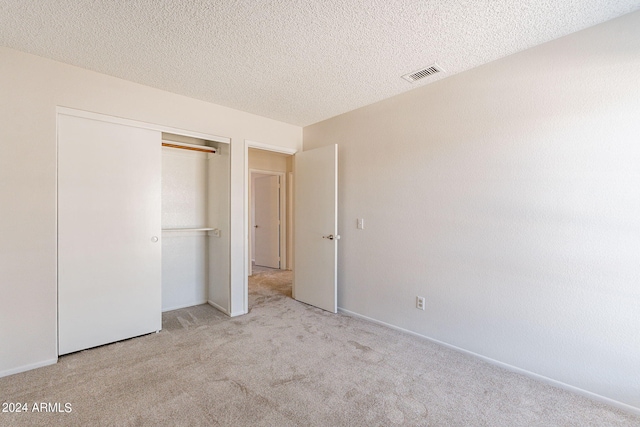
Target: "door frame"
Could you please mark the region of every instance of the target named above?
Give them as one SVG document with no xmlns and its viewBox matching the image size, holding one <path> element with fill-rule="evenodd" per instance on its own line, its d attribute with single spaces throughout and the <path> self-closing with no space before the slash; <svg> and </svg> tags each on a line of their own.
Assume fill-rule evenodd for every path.
<svg viewBox="0 0 640 427">
<path fill-rule="evenodd" d="M 279 219 L 280 223 L 279 230 L 279 245 L 280 269 L 288 269 L 286 243 L 287 245 L 287 226 L 289 218 L 286 211 L 287 195 L 286 172 L 280 172 L 255 169 L 251 168 L 249 172 L 249 239 L 248 241 L 250 258 L 253 247 L 253 243 L 254 225 L 251 220 L 251 211 L 253 207 L 254 197 L 251 184 L 253 180 L 253 174 L 260 175 L 278 176 L 280 188 L 279 195 Z M 249 264 L 249 275 L 253 274 L 251 258 Z"/>
<path fill-rule="evenodd" d="M 119 117 L 61 106 L 56 106 L 56 115 L 66 115 L 70 116 L 90 119 L 110 123 L 158 131 L 162 132 L 208 140 L 226 144 L 231 144 L 231 138 L 219 136 L 211 134 L 193 131 L 173 127 L 150 123 L 132 119 L 128 119 Z"/>
<path fill-rule="evenodd" d="M 249 148 L 253 148 L 276 153 L 291 155 L 295 155 L 299 150 L 297 149 L 268 144 L 245 139 L 244 142 L 244 225 L 244 236 L 243 240 L 244 244 L 244 275 L 243 279 L 244 283 L 243 289 L 244 293 L 243 309 L 244 313 L 249 313 L 248 294 L 248 280 L 251 263 L 249 246 L 250 244 L 250 236 L 249 232 L 250 222 L 249 207 L 250 177 L 249 164 L 248 160 L 249 154 Z"/>
</svg>

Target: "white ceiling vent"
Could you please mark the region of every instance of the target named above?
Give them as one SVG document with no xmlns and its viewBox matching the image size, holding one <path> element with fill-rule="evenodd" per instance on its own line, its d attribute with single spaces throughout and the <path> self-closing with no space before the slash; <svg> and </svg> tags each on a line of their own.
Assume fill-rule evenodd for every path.
<svg viewBox="0 0 640 427">
<path fill-rule="evenodd" d="M 432 64 L 432 65 L 425 67 L 421 69 L 408 74 L 401 76 L 406 80 L 412 83 L 419 80 L 438 73 L 443 72 L 442 68 L 436 64 Z"/>
</svg>

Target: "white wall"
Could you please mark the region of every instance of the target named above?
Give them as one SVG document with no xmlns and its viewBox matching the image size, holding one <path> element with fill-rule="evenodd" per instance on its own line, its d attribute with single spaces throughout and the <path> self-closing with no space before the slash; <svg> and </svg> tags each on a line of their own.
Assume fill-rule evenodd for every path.
<svg viewBox="0 0 640 427">
<path fill-rule="evenodd" d="M 300 149 L 302 133 L 299 127 L 166 92 L 0 47 L 0 206 L 0 344 L 0 376 L 56 361 L 56 106 L 68 107 L 231 138 L 230 242 L 231 252 L 230 269 L 229 310 L 233 315 L 244 311 L 244 249 L 245 245 L 244 192 L 245 139 L 296 149 Z"/>
<path fill-rule="evenodd" d="M 304 150 L 336 143 L 339 147 L 340 210 L 339 307 L 381 321 L 640 409 L 640 32 L 640 13 L 636 13 L 503 59 L 401 95 L 304 128 Z M 415 309 L 416 295 L 426 296 L 426 311 Z M 356 218 L 364 218 L 365 230 L 356 230 Z"/>
</svg>

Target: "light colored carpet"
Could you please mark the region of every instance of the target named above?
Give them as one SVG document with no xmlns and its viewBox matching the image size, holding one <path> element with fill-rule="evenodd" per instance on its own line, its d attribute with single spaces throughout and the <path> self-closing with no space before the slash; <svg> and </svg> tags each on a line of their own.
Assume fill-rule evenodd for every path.
<svg viewBox="0 0 640 427">
<path fill-rule="evenodd" d="M 640 426 L 640 418 L 579 396 L 504 370 L 422 339 L 348 316 L 330 314 L 290 299 L 291 273 L 261 269 L 251 278 L 250 314 L 235 318 L 229 318 L 206 305 L 165 313 L 161 332 L 61 357 L 58 364 L 0 379 L 0 402 L 24 402 L 31 408 L 36 402 L 71 404 L 71 413 L 0 413 L 0 426 L 41 425 L 78 426 L 106 425 L 123 426 L 159 425 L 210 426 L 369 426 L 411 425 L 428 426 Z"/>
</svg>

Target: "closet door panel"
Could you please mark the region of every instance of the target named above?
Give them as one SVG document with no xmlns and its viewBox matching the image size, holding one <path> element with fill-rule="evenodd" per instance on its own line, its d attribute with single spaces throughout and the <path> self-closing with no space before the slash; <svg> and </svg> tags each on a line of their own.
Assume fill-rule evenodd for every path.
<svg viewBox="0 0 640 427">
<path fill-rule="evenodd" d="M 160 330 L 161 324 L 161 133 L 154 131 L 82 118 L 60 115 L 58 119 L 58 262 L 59 354 L 64 354 Z"/>
</svg>

